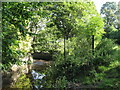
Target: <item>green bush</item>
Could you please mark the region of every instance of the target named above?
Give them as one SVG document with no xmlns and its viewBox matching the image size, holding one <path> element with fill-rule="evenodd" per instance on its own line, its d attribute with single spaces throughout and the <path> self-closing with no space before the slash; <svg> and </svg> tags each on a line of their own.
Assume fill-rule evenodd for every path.
<svg viewBox="0 0 120 90">
<path fill-rule="evenodd" d="M 114 47 L 117 46 L 113 43 L 115 42 L 109 39 L 103 39 L 97 46 L 95 49 L 95 55 L 93 60 L 93 64 L 95 72 L 93 73 L 94 75 L 94 83 L 99 83 L 98 85 L 101 87 L 118 87 L 119 81 L 119 79 L 115 77 L 119 77 L 118 75 L 119 71 L 118 68 L 120 65 L 120 57 L 118 53 L 120 53 L 119 50 L 118 50 Z"/>
<path fill-rule="evenodd" d="M 117 46 L 113 43 L 113 41 L 109 39 L 104 39 L 96 46 L 94 56 L 92 56 L 89 49 L 88 51 L 86 47 L 86 51 L 82 48 L 76 47 L 74 45 L 74 48 L 78 48 L 77 49 L 69 54 L 70 53 L 66 52 L 66 59 L 64 59 L 64 55 L 62 54 L 57 55 L 54 63 L 47 71 L 48 78 L 50 81 L 52 87 L 52 85 L 54 86 L 56 82 L 58 82 L 58 86 L 63 80 L 64 84 L 65 82 L 67 83 L 72 82 L 86 84 L 94 84 L 99 86 L 100 88 L 102 84 L 104 84 L 103 87 L 109 86 L 112 87 L 118 87 L 119 81 L 118 79 L 115 79 L 115 77 L 119 77 L 119 69 L 118 67 L 120 66 L 119 63 L 120 57 L 118 53 L 120 52 L 118 50 L 113 47 Z M 86 52 L 87 53 L 76 53 L 79 52 L 82 51 Z M 109 81 L 113 82 L 114 83 L 110 83 Z M 62 78 L 65 77 L 65 80 Z M 108 83 L 106 80 L 108 79 Z M 113 78 L 110 78 L 111 77 Z"/>
<path fill-rule="evenodd" d="M 66 88 L 66 87 L 68 83 L 68 82 L 65 76 L 64 76 L 62 77 L 61 77 L 57 79 L 56 80 L 55 87 L 58 88 Z"/>
<path fill-rule="evenodd" d="M 18 88 L 31 89 L 32 86 L 29 78 L 24 74 L 22 74 L 18 79 L 11 87 L 12 88 Z"/>
<path fill-rule="evenodd" d="M 85 42 L 87 42 L 84 38 L 84 45 L 85 47 L 86 45 L 85 51 L 84 48 L 82 48 L 84 49 L 80 48 L 84 46 L 81 46 L 78 47 L 76 44 L 76 46 L 72 46 L 73 50 L 71 53 L 67 52 L 72 49 L 69 46 L 69 50 L 67 48 L 66 50 L 66 58 L 64 58 L 64 54 L 60 53 L 62 54 L 58 54 L 53 58 L 55 59 L 53 65 L 49 68 L 48 69 L 46 72 L 46 75 L 48 75 L 48 80 L 49 80 L 48 82 L 52 84 L 51 86 L 55 84 L 57 82 L 61 82 L 63 81 L 67 83 L 71 82 L 75 82 L 79 83 L 83 82 L 83 77 L 87 77 L 85 76 L 89 75 L 89 71 L 93 69 L 92 68 L 90 64 L 90 59 L 89 61 L 90 57 L 92 60 L 92 54 L 90 50 L 88 49 L 87 51 L 88 46 L 89 47 L 88 43 L 85 44 Z M 65 80 L 63 79 L 65 76 Z M 84 52 L 86 53 L 83 53 Z"/>
<path fill-rule="evenodd" d="M 101 40 L 101 42 L 96 46 L 95 51 L 95 57 L 93 63 L 95 65 L 109 65 L 110 63 L 110 62 L 114 61 L 115 57 L 115 53 L 116 55 L 117 53 L 116 49 L 113 48 L 116 46 L 112 40 L 108 39 L 105 39 Z"/>
</svg>

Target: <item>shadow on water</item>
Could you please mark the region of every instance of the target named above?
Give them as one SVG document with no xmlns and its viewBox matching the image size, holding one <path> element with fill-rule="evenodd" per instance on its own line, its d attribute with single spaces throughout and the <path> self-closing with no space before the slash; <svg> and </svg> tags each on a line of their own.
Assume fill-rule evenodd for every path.
<svg viewBox="0 0 120 90">
<path fill-rule="evenodd" d="M 46 76 L 43 71 L 44 71 L 47 66 L 49 65 L 50 61 L 38 60 L 34 61 L 34 62 L 32 66 L 32 70 L 30 71 L 32 83 L 32 88 L 38 90 L 41 88 L 45 88 L 43 86 L 44 82 L 45 82 L 43 78 Z"/>
<path fill-rule="evenodd" d="M 30 65 L 31 67 L 27 73 L 21 74 L 20 73 L 18 74 L 18 71 L 17 73 L 15 72 L 12 73 L 16 74 L 20 75 L 19 76 L 16 80 L 17 81 L 14 81 L 12 80 L 11 79 L 13 76 L 12 77 L 13 74 L 9 74 L 9 78 L 7 73 L 6 75 L 8 78 L 5 77 L 4 81 L 2 82 L 4 82 L 3 85 L 3 90 L 8 90 L 4 88 L 27 88 L 35 90 L 39 90 L 40 88 L 44 88 L 43 85 L 45 81 L 43 78 L 47 75 L 44 74 L 44 70 L 45 70 L 47 66 L 50 66 L 48 65 L 52 62 L 51 61 L 39 60 L 34 60 L 32 64 Z M 14 78 L 16 78 L 16 76 L 14 75 Z M 6 82 L 8 83 L 6 85 L 5 81 Z M 10 81 L 9 83 L 9 79 L 10 80 L 12 81 Z M 6 78 L 6 81 L 5 80 Z"/>
</svg>

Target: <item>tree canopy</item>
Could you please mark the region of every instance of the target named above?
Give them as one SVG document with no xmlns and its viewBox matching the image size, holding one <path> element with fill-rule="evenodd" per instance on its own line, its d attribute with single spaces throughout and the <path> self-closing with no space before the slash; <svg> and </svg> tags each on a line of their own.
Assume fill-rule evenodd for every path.
<svg viewBox="0 0 120 90">
<path fill-rule="evenodd" d="M 112 76 L 118 77 L 119 64 L 120 56 L 118 55 L 119 51 L 119 48 L 115 48 L 118 46 L 110 39 L 118 39 L 119 35 L 119 29 L 115 27 L 117 19 L 115 15 L 117 5 L 113 2 L 108 2 L 103 5 L 101 9 L 101 16 L 97 11 L 93 1 L 88 0 L 84 0 L 86 1 L 79 0 L 79 2 L 3 2 L 2 11 L 3 15 L 2 16 L 2 26 L 3 31 L 2 36 L 2 48 L 3 48 L 2 52 L 3 56 L 2 65 L 3 70 L 6 70 L 9 66 L 9 68 L 14 64 L 25 64 L 22 60 L 26 55 L 37 53 L 43 53 L 50 54 L 52 57 L 53 64 L 44 72 L 47 76 L 48 81 L 45 82 L 45 87 L 52 88 L 66 87 L 70 83 L 79 83 L 83 85 L 87 84 L 90 85 L 99 85 L 101 88 L 103 84 L 108 87 L 118 87 L 119 83 L 118 79 Z M 118 74 L 108 74 L 113 72 Z M 112 85 L 113 82 L 116 85 Z M 92 53 L 94 50 L 94 54 Z M 118 33 L 117 35 L 114 34 Z M 107 37 L 106 39 L 105 34 Z"/>
</svg>

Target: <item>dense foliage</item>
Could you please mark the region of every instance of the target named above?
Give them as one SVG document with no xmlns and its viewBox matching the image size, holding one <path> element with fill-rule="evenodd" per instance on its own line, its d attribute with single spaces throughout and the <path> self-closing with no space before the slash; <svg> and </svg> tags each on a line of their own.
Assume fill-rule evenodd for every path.
<svg viewBox="0 0 120 90">
<path fill-rule="evenodd" d="M 26 31 L 24 27 L 27 26 L 28 20 L 30 18 L 31 14 L 32 13 L 26 10 L 28 9 L 24 9 L 22 8 L 27 8 L 31 5 L 30 4 L 24 3 L 17 3 L 9 2 L 11 3 L 7 2 L 9 3 L 3 3 L 2 16 L 2 22 L 3 26 L 2 29 L 3 31 L 2 36 L 3 34 L 2 40 L 2 44 L 3 42 L 2 47 L 3 47 L 2 50 L 2 63 L 4 64 L 8 64 L 5 66 L 11 65 L 11 63 L 15 63 L 22 57 L 23 57 L 24 54 L 28 54 L 26 53 L 29 52 L 29 48 L 30 48 L 29 44 L 26 43 L 30 40 L 30 38 L 28 34 L 26 34 L 27 30 Z M 20 13 L 22 14 L 19 14 Z"/>
<path fill-rule="evenodd" d="M 115 40 L 117 44 L 120 44 L 119 36 L 120 32 L 118 31 L 120 31 L 119 22 L 119 16 L 120 12 L 119 14 L 120 10 L 115 2 L 107 2 L 104 4 L 103 5 L 101 8 L 101 14 L 104 19 L 105 24 L 104 27 L 106 33 L 105 36 L 106 37 L 110 39 L 111 39 Z"/>
<path fill-rule="evenodd" d="M 120 87 L 119 77 L 120 55 L 119 57 L 120 51 L 120 46 L 115 44 L 114 39 L 118 39 L 116 40 L 119 41 L 119 29 L 115 27 L 116 23 L 116 19 L 114 15 L 116 8 L 114 3 L 107 3 L 103 5 L 101 13 L 107 15 L 103 19 L 97 11 L 94 3 L 90 1 L 88 2 L 85 1 L 83 2 L 80 0 L 80 2 L 30 2 L 13 2 L 3 3 L 3 14 L 2 18 L 3 30 L 2 36 L 3 38 L 3 52 L 2 50 L 3 58 L 3 64 L 2 62 L 3 69 L 6 69 L 13 64 L 21 62 L 21 59 L 29 53 L 41 52 L 50 53 L 53 57 L 53 64 L 45 71 L 46 75 L 46 81 L 43 87 L 52 88 L 58 88 L 71 87 L 71 85 L 75 84 L 75 86 L 79 85 L 79 87 L 83 85 L 91 85 L 99 87 Z M 15 83 L 18 85 L 20 83 Z"/>
<path fill-rule="evenodd" d="M 10 87 L 13 88 L 20 88 L 24 89 L 23 88 L 25 89 L 29 88 L 30 90 L 32 86 L 31 83 L 31 82 L 27 75 L 23 74 L 22 74 L 14 84 L 15 85 Z"/>
</svg>

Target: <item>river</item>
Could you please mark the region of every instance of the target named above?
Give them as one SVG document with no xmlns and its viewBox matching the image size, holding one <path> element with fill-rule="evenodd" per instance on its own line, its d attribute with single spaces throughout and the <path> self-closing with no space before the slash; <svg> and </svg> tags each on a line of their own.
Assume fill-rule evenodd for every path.
<svg viewBox="0 0 120 90">
<path fill-rule="evenodd" d="M 22 73 L 16 72 L 8 73 L 3 75 L 3 83 L 2 87 L 3 89 L 14 88 L 26 88 L 38 90 L 43 87 L 43 85 L 45 81 L 42 79 L 47 76 L 44 74 L 44 71 L 46 68 L 47 67 L 52 63 L 52 61 L 38 60 L 33 60 L 33 63 L 29 65 L 28 65 L 26 69 L 29 71 L 26 73 L 20 74 Z"/>
</svg>

